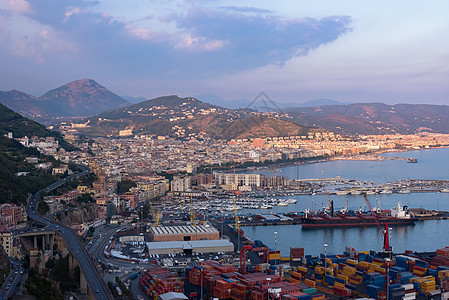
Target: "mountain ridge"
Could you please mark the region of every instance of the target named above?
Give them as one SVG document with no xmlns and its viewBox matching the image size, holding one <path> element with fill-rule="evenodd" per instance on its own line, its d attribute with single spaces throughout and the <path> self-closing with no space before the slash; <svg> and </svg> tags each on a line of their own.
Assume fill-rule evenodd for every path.
<svg viewBox="0 0 449 300">
<path fill-rule="evenodd" d="M 43 96 L 37 97 L 16 90 L 6 91 L 0 91 L 0 102 L 15 111 L 25 116 L 38 120 L 55 117 L 85 117 L 97 114 L 107 110 L 125 106 L 130 103 L 107 89 L 92 79 L 80 79 L 68 83 L 64 85 L 46 92 Z"/>
<path fill-rule="evenodd" d="M 339 105 L 308 107 L 302 107 L 290 108 L 287 112 L 295 122 L 303 122 L 306 126 L 313 124 L 343 133 L 352 134 L 410 134 L 425 131 L 444 133 L 449 133 L 449 121 L 446 117 L 449 113 L 449 106 L 445 105 L 421 104 L 399 104 L 391 105 L 378 102 L 373 103 L 358 103 L 343 105 Z"/>
<path fill-rule="evenodd" d="M 250 109 L 229 109 L 204 102 L 192 97 L 181 98 L 175 95 L 170 95 L 144 101 L 124 108 L 108 111 L 87 119 L 89 127 L 79 129 L 83 134 L 112 135 L 117 135 L 124 130 L 132 130 L 133 134 L 150 135 L 163 135 L 182 139 L 191 137 L 204 138 L 224 138 L 228 139 L 239 138 L 278 136 L 285 136 L 289 134 L 285 129 L 290 129 L 290 133 L 298 134 L 309 131 L 307 128 L 270 114 L 263 114 Z"/>
<path fill-rule="evenodd" d="M 398 104 L 392 105 L 379 102 L 369 103 L 351 103 L 347 104 L 329 99 L 316 99 L 302 103 L 291 103 L 274 102 L 266 97 L 258 103 L 259 96 L 266 96 L 263 92 L 244 108 L 226 108 L 227 101 L 211 93 L 209 97 L 217 97 L 218 105 L 204 102 L 192 97 L 164 96 L 150 99 L 134 104 L 128 102 L 91 79 L 82 79 L 67 83 L 38 97 L 15 90 L 7 91 L 0 91 L 0 102 L 18 112 L 35 120 L 42 122 L 51 118 L 51 125 L 62 121 L 71 122 L 82 117 L 91 119 L 93 125 L 100 117 L 103 125 L 107 123 L 107 130 L 95 133 L 91 126 L 91 134 L 102 134 L 109 130 L 110 134 L 118 134 L 119 130 L 132 129 L 135 133 L 168 134 L 177 128 L 179 137 L 204 131 L 211 137 L 219 138 L 221 133 L 231 126 L 232 122 L 266 113 L 265 117 L 273 117 L 294 123 L 299 127 L 318 128 L 344 134 L 409 134 L 424 131 L 449 133 L 449 120 L 445 119 L 449 112 L 449 106 L 429 104 Z M 270 111 L 254 111 L 267 106 L 269 101 L 274 104 Z M 150 124 L 158 129 L 150 131 Z M 242 105 L 246 100 L 242 99 L 237 101 Z M 187 111 L 188 106 L 194 113 Z M 207 126 L 206 121 L 212 122 Z M 172 118 L 166 117 L 171 114 Z"/>
</svg>

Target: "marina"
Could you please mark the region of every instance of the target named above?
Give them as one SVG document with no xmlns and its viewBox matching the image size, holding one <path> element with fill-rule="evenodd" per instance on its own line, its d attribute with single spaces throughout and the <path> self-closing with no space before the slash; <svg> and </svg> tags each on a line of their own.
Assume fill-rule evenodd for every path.
<svg viewBox="0 0 449 300">
<path fill-rule="evenodd" d="M 285 255 L 293 244 L 304 247 L 306 253 L 314 255 L 321 252 L 323 243 L 329 244 L 329 252 L 340 253 L 345 246 L 351 246 L 359 249 L 378 250 L 381 244 L 381 233 L 376 226 L 371 227 L 333 228 L 318 229 L 310 231 L 302 229 L 300 217 L 306 211 L 322 211 L 327 204 L 326 196 L 332 200 L 336 211 L 343 209 L 355 211 L 368 211 L 362 194 L 366 194 L 373 207 L 378 207 L 383 210 L 388 210 L 400 202 L 414 212 L 417 219 L 414 226 L 393 226 L 392 235 L 395 239 L 394 248 L 403 251 L 410 249 L 418 251 L 430 251 L 436 247 L 445 247 L 449 236 L 446 229 L 447 223 L 447 214 L 449 210 L 448 175 L 442 166 L 449 164 L 449 148 L 396 153 L 391 156 L 417 157 L 418 164 L 409 164 L 402 160 L 364 161 L 333 161 L 299 166 L 299 182 L 311 188 L 300 190 L 255 190 L 251 192 L 244 192 L 237 196 L 230 193 L 202 199 L 195 199 L 192 204 L 194 212 L 207 218 L 225 219 L 232 224 L 236 212 L 245 235 L 252 240 L 264 240 L 270 248 L 274 248 L 274 232 L 278 232 L 277 248 Z M 278 174 L 295 180 L 298 174 L 296 166 L 281 168 Z M 171 208 L 178 211 L 182 210 L 182 206 L 174 203 Z M 250 172 L 264 172 L 268 177 L 273 171 L 251 170 Z M 187 199 L 183 210 L 190 211 Z M 267 219 L 256 216 L 275 216 Z M 289 199 L 296 200 L 296 203 L 289 203 Z M 294 214 L 300 215 L 294 220 Z"/>
</svg>

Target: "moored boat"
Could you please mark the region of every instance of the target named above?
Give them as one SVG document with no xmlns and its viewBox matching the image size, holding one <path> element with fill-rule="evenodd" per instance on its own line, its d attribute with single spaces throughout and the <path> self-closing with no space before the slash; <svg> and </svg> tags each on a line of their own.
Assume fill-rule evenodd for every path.
<svg viewBox="0 0 449 300">
<path fill-rule="evenodd" d="M 387 223 L 388 226 L 401 225 L 414 225 L 417 218 L 411 215 L 406 206 L 402 206 L 399 202 L 398 205 L 390 210 L 390 215 L 383 215 L 375 213 L 368 215 L 360 214 L 352 216 L 351 215 L 339 213 L 335 214 L 307 215 L 302 218 L 302 228 L 323 228 L 346 227 L 355 227 L 378 226 L 383 223 Z"/>
</svg>

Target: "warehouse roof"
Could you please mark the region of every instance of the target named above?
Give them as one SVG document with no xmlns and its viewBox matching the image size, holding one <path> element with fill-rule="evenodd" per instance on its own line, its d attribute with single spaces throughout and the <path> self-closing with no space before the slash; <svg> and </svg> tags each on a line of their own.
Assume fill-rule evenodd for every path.
<svg viewBox="0 0 449 300">
<path fill-rule="evenodd" d="M 152 227 L 150 230 L 151 232 L 154 236 L 159 235 L 169 235 L 192 234 L 199 234 L 214 233 L 218 233 L 218 230 L 216 229 L 208 223 L 203 224 L 205 225 L 199 225 L 191 226 L 193 225 L 171 226 L 162 226 Z"/>
</svg>

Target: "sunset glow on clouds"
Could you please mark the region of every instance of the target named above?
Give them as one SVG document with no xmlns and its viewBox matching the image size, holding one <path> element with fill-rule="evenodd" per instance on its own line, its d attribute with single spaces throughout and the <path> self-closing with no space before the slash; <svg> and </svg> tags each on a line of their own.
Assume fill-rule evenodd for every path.
<svg viewBox="0 0 449 300">
<path fill-rule="evenodd" d="M 225 98 L 251 98 L 263 90 L 279 101 L 301 102 L 322 97 L 351 102 L 379 102 L 445 103 L 449 93 L 449 40 L 446 36 L 449 29 L 446 13 L 449 7 L 447 1 L 433 1 L 431 5 L 414 0 L 395 4 L 385 1 L 366 3 L 355 1 L 283 1 L 279 3 L 272 1 L 227 1 L 175 0 L 169 1 L 135 0 L 128 1 L 114 0 L 89 1 L 85 0 L 52 1 L 44 0 L 0 0 L 0 53 L 2 62 L 0 90 L 16 89 L 39 96 L 46 91 L 76 79 L 93 78 L 119 95 L 143 96 L 149 98 L 170 94 L 189 96 L 206 92 L 217 94 Z"/>
</svg>

